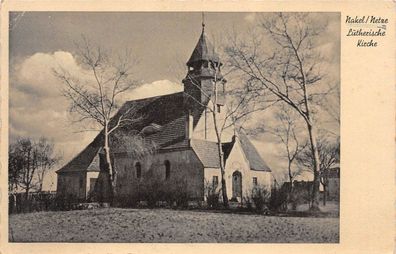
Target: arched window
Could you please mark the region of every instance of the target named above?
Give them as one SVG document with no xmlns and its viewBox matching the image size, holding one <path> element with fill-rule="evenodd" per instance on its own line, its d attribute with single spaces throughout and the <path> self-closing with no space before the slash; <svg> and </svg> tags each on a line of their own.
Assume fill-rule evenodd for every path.
<svg viewBox="0 0 396 254">
<path fill-rule="evenodd" d="M 165 179 L 169 179 L 170 177 L 170 163 L 167 159 L 164 163 L 165 165 Z"/>
<path fill-rule="evenodd" d="M 140 179 L 141 177 L 141 165 L 138 161 L 135 165 L 136 174 L 136 178 Z"/>
</svg>

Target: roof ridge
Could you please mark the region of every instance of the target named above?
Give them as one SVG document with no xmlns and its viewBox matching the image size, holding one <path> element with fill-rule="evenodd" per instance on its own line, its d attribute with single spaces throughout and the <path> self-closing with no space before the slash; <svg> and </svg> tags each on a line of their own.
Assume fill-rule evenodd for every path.
<svg viewBox="0 0 396 254">
<path fill-rule="evenodd" d="M 181 92 L 178 92 L 167 94 L 160 95 L 149 97 L 142 98 L 133 100 L 129 100 L 125 101 L 125 103 L 130 102 L 139 102 L 147 100 L 154 99 L 154 100 L 158 99 L 162 97 L 170 96 L 178 94 L 184 93 L 184 91 L 179 91 Z"/>
</svg>

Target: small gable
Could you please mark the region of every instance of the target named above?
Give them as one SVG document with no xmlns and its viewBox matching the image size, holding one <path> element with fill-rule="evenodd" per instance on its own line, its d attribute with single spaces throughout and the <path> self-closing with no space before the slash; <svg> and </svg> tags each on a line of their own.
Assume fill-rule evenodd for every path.
<svg viewBox="0 0 396 254">
<path fill-rule="evenodd" d="M 261 157 L 254 146 L 249 139 L 243 132 L 239 132 L 238 134 L 242 149 L 246 157 L 249 162 L 251 170 L 262 171 L 271 172 L 271 170 L 266 163 Z"/>
<path fill-rule="evenodd" d="M 200 140 L 194 139 L 195 140 L 191 140 L 191 146 L 199 159 L 205 168 L 219 168 L 220 166 L 219 160 L 217 143 L 209 141 L 204 140 Z"/>
<path fill-rule="evenodd" d="M 99 134 L 90 144 L 67 164 L 57 171 L 57 173 L 69 172 L 88 171 L 98 171 L 100 170 L 99 166 L 99 162 L 98 155 L 101 145 L 103 139 L 101 134 Z"/>
</svg>

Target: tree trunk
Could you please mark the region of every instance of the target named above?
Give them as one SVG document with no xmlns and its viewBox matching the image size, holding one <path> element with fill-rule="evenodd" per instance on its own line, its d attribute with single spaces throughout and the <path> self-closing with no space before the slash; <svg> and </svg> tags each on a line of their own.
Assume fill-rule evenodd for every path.
<svg viewBox="0 0 396 254">
<path fill-rule="evenodd" d="M 228 207 L 228 200 L 226 188 L 225 174 L 224 161 L 224 155 L 222 150 L 221 137 L 221 136 L 218 129 L 217 122 L 217 118 L 216 109 L 215 109 L 211 112 L 213 112 L 214 126 L 216 134 L 217 139 L 218 151 L 221 173 L 222 195 L 223 201 L 223 205 L 226 207 Z"/>
<path fill-rule="evenodd" d="M 109 143 L 108 126 L 109 125 L 105 124 L 105 133 L 104 131 L 105 139 L 104 145 L 105 159 L 105 168 L 108 174 L 108 181 L 110 192 L 109 194 L 110 202 L 113 203 L 115 195 L 116 179 L 116 173 L 112 165 L 110 148 Z"/>
<path fill-rule="evenodd" d="M 42 174 L 41 173 L 41 178 L 39 180 L 39 192 L 42 192 L 43 186 L 44 174 L 44 170 Z"/>
<path fill-rule="evenodd" d="M 28 198 L 30 190 L 30 186 L 27 185 L 25 189 L 25 196 L 26 202 L 28 199 Z"/>
<path fill-rule="evenodd" d="M 226 207 L 228 207 L 228 200 L 226 188 L 225 174 L 224 163 L 224 156 L 221 145 L 221 142 L 218 142 L 218 149 L 220 161 L 221 175 L 222 191 L 223 205 Z"/>
<path fill-rule="evenodd" d="M 226 186 L 225 176 L 224 159 L 224 155 L 222 150 L 221 135 L 220 131 L 217 124 L 217 108 L 215 107 L 218 107 L 217 100 L 218 100 L 217 93 L 217 69 L 215 74 L 214 81 L 214 102 L 212 110 L 213 120 L 215 130 L 217 139 L 218 149 L 218 153 L 220 162 L 221 176 L 222 191 L 223 205 L 224 207 L 228 208 L 228 200 Z"/>
<path fill-rule="evenodd" d="M 293 203 L 293 208 L 294 208 L 293 191 L 293 178 L 291 172 L 291 163 L 289 159 L 288 169 L 289 177 L 290 186 L 289 191 L 287 197 L 286 207 L 285 211 L 289 210 L 288 209 L 288 205 L 291 203 Z"/>
<path fill-rule="evenodd" d="M 314 173 L 313 185 L 311 199 L 311 205 L 310 210 L 313 211 L 320 211 L 319 204 L 319 199 L 320 177 L 320 162 L 318 150 L 317 146 L 316 135 L 315 130 L 312 124 L 308 122 L 307 124 L 308 128 L 309 136 L 311 145 L 311 149 L 313 157 L 314 167 L 313 169 Z"/>
<path fill-rule="evenodd" d="M 323 205 L 326 206 L 327 191 L 327 189 L 326 185 L 323 185 L 323 191 L 324 189 L 323 194 Z"/>
</svg>

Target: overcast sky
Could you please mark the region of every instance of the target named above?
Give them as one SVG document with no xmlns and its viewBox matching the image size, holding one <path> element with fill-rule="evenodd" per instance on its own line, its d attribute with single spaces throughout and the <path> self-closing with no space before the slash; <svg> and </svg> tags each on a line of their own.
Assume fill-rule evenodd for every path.
<svg viewBox="0 0 396 254">
<path fill-rule="evenodd" d="M 129 48 L 139 61 L 134 73 L 136 78 L 144 84 L 127 95 L 129 99 L 134 99 L 181 91 L 182 87 L 180 78 L 185 70 L 183 66 L 190 56 L 201 33 L 202 14 L 198 12 L 190 13 L 151 13 L 57 12 L 27 12 L 10 14 L 10 112 L 10 143 L 18 136 L 29 136 L 35 138 L 45 136 L 54 140 L 58 150 L 64 153 L 64 164 L 83 149 L 85 145 L 91 141 L 95 133 L 80 133 L 78 127 L 71 125 L 67 109 L 68 104 L 59 92 L 60 84 L 53 76 L 51 70 L 59 64 L 66 68 L 78 72 L 81 68 L 74 58 L 75 44 L 83 35 L 96 44 L 106 47 L 115 52 Z M 229 30 L 245 31 L 257 22 L 257 13 L 205 13 L 206 30 L 209 37 L 216 40 L 226 35 Z M 339 14 L 319 13 L 317 19 L 328 23 L 327 30 L 323 32 L 320 43 L 324 53 L 332 67 L 327 70 L 334 79 L 339 80 L 340 34 Z M 256 140 L 259 150 L 270 166 L 277 167 L 279 158 L 280 148 L 264 140 Z"/>
</svg>

